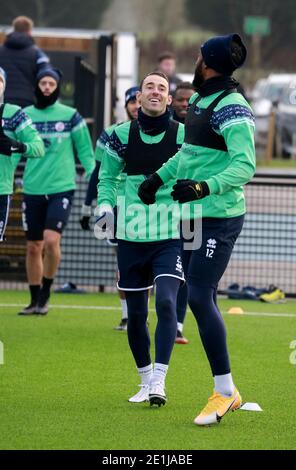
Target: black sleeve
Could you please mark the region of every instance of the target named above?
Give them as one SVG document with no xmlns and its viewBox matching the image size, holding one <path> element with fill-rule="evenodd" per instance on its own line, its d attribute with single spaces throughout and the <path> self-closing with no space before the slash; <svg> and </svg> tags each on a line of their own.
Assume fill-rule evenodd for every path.
<svg viewBox="0 0 296 470">
<path fill-rule="evenodd" d="M 90 178 L 87 190 L 87 192 L 85 200 L 85 205 L 89 206 L 91 205 L 93 200 L 98 198 L 97 197 L 97 192 L 98 176 L 101 164 L 101 162 L 97 161 L 96 160 L 96 165 Z"/>
</svg>

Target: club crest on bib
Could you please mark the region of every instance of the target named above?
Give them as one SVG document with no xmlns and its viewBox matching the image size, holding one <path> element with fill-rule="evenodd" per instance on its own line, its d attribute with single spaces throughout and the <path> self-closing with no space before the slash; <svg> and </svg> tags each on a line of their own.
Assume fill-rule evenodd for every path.
<svg viewBox="0 0 296 470">
<path fill-rule="evenodd" d="M 65 128 L 65 124 L 62 122 L 57 122 L 55 125 L 55 130 L 58 132 L 63 132 Z"/>
</svg>

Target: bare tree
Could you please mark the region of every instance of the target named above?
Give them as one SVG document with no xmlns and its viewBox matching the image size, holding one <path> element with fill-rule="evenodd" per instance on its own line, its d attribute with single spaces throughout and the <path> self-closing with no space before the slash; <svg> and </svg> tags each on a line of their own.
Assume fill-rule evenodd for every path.
<svg viewBox="0 0 296 470">
<path fill-rule="evenodd" d="M 157 34 L 163 35 L 179 29 L 183 27 L 185 23 L 185 0 L 153 0 L 150 5 L 146 0 L 114 0 L 104 15 L 101 25 L 104 28 L 114 30 L 127 30 L 135 32 L 139 32 L 148 31 Z"/>
</svg>

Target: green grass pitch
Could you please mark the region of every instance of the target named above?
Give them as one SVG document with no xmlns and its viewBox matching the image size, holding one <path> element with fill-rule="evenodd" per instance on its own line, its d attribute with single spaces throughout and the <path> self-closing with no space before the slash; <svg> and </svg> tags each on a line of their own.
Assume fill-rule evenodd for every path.
<svg viewBox="0 0 296 470">
<path fill-rule="evenodd" d="M 212 379 L 191 312 L 187 314 L 184 333 L 190 340 L 190 345 L 175 345 L 166 382 L 168 401 L 163 408 L 150 408 L 148 404 L 131 404 L 126 400 L 136 392 L 139 381 L 134 363 L 128 347 L 126 333 L 112 330 L 120 318 L 118 296 L 110 294 L 66 295 L 53 295 L 50 313 L 45 317 L 18 317 L 16 304 L 25 305 L 29 297 L 25 292 L 7 292 L 0 293 L 0 339 L 4 346 L 4 364 L 0 365 L 0 449 L 134 449 L 162 450 L 223 449 L 296 449 L 295 426 L 296 414 L 295 397 L 296 366 L 290 362 L 291 342 L 296 339 L 296 302 L 290 301 L 281 305 L 269 305 L 256 302 L 219 300 L 222 311 L 227 311 L 230 306 L 239 306 L 254 315 L 225 315 L 233 375 L 244 401 L 259 403 L 264 412 L 237 411 L 226 415 L 219 425 L 200 429 L 191 423 L 212 392 Z M 150 314 L 150 331 L 154 332 L 156 319 L 153 310 Z"/>
</svg>

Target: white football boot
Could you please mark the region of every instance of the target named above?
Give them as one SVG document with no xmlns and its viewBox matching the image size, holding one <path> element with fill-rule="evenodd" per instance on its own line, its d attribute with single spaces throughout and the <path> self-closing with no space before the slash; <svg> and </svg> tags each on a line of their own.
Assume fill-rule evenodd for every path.
<svg viewBox="0 0 296 470">
<path fill-rule="evenodd" d="M 156 383 L 151 383 L 149 387 L 149 398 L 150 406 L 154 405 L 158 405 L 160 407 L 161 405 L 165 405 L 167 398 L 165 392 L 164 383 L 158 382 L 154 382 Z"/>
<path fill-rule="evenodd" d="M 139 384 L 140 390 L 140 391 L 130 398 L 129 399 L 128 401 L 132 403 L 138 403 L 145 402 L 149 400 L 149 384 L 141 384 L 140 386 Z"/>
</svg>

